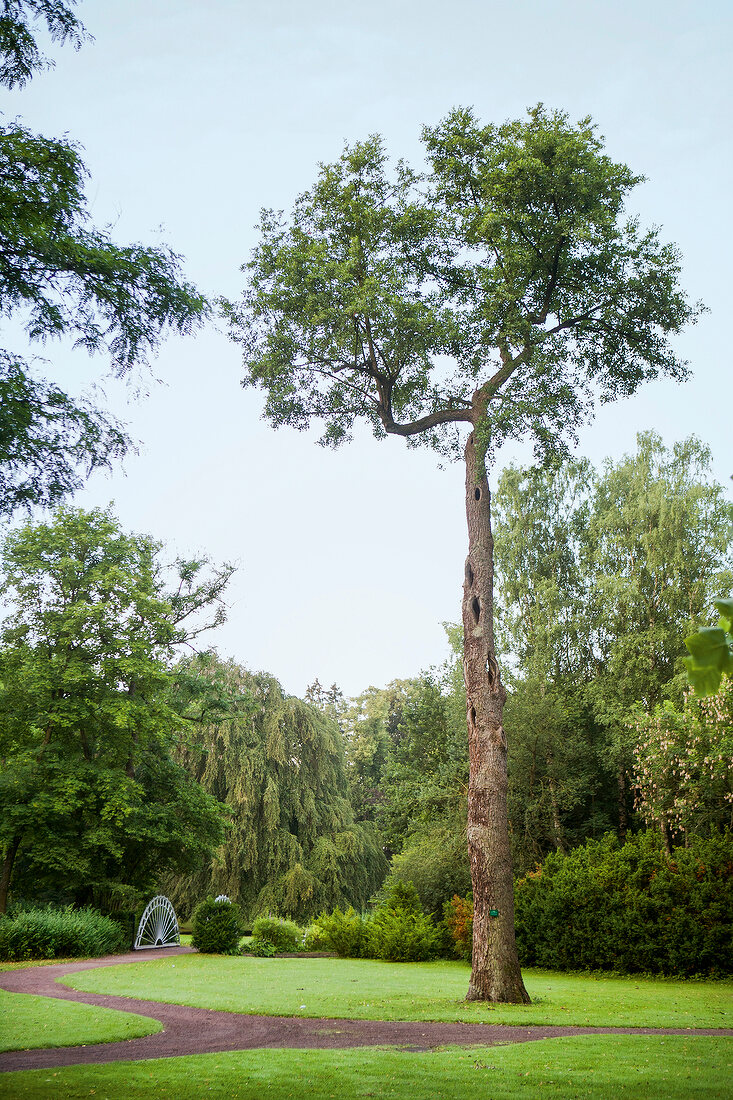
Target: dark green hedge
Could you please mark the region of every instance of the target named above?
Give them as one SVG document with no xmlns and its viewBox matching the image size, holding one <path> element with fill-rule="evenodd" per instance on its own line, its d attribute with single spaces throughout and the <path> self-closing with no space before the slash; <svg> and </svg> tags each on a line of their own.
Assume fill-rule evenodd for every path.
<svg viewBox="0 0 733 1100">
<path fill-rule="evenodd" d="M 194 911 L 192 921 L 192 945 L 203 953 L 237 954 L 240 939 L 243 933 L 243 924 L 238 906 L 230 901 L 228 897 L 222 895 L 215 899 L 210 896 L 200 903 Z"/>
<path fill-rule="evenodd" d="M 733 837 L 728 833 L 705 839 L 691 837 L 688 848 L 674 848 L 671 858 L 663 851 L 660 835 L 647 831 L 621 846 L 612 834 L 575 849 L 567 855 L 550 854 L 539 870 L 518 881 L 515 890 L 517 940 L 521 964 L 558 969 L 582 969 L 656 973 L 680 976 L 733 974 L 733 945 L 731 935 L 733 907 Z"/>
</svg>

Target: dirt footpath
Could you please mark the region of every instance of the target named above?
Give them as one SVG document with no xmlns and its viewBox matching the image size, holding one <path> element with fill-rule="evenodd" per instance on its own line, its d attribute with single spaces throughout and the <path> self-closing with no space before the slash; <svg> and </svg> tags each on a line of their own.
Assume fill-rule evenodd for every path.
<svg viewBox="0 0 733 1100">
<path fill-rule="evenodd" d="M 0 972 L 0 989 L 79 1002 L 151 1017 L 163 1023 L 163 1031 L 146 1037 L 93 1045 L 29 1050 L 0 1053 L 0 1071 L 45 1068 L 263 1048 L 341 1048 L 365 1046 L 397 1046 L 420 1051 L 446 1045 L 490 1045 L 532 1041 L 570 1035 L 621 1034 L 646 1035 L 733 1036 L 733 1029 L 693 1029 L 607 1028 L 548 1026 L 517 1026 L 457 1023 L 391 1022 L 363 1020 L 292 1018 L 249 1015 L 209 1010 L 117 996 L 86 993 L 56 983 L 59 978 L 83 970 L 189 953 L 192 949 L 184 947 L 132 953 L 12 971 Z"/>
</svg>

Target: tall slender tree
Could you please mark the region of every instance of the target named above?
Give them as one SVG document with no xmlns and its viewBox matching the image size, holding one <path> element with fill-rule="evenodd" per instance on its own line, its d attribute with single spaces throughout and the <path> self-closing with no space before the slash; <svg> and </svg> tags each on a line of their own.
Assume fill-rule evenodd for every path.
<svg viewBox="0 0 733 1100">
<path fill-rule="evenodd" d="M 540 452 L 562 452 L 597 397 L 605 401 L 634 392 L 643 381 L 662 373 L 681 380 L 687 373 L 667 339 L 696 315 L 678 285 L 680 260 L 675 249 L 624 215 L 624 199 L 641 178 L 607 156 L 589 118 L 573 125 L 565 114 L 535 107 L 524 120 L 482 127 L 469 109 L 455 109 L 437 126 L 423 130 L 430 171 L 422 178 L 401 161 L 391 174 L 378 136 L 346 148 L 338 162 L 321 166 L 316 184 L 298 198 L 290 218 L 266 210 L 261 217 L 261 240 L 247 268 L 249 283 L 240 304 L 225 304 L 233 338 L 244 346 L 245 383 L 267 391 L 265 414 L 275 426 L 306 427 L 314 418 L 324 421 L 323 443 L 336 446 L 348 439 L 355 419 L 364 417 L 379 438 L 390 433 L 464 459 L 468 543 L 463 596 L 464 660 L 470 764 L 468 838 L 475 904 L 473 962 L 468 998 L 526 1002 L 515 946 L 511 860 L 507 824 L 507 745 L 501 717 L 505 695 L 495 654 L 493 614 L 493 553 L 487 471 L 498 447 L 510 437 L 533 436 Z"/>
</svg>

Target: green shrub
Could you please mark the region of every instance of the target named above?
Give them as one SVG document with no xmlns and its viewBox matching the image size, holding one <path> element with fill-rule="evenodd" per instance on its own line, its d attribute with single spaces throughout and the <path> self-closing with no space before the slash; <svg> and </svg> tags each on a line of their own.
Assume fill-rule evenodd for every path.
<svg viewBox="0 0 733 1100">
<path fill-rule="evenodd" d="M 91 908 L 77 909 L 69 906 L 60 910 L 52 907 L 20 910 L 12 917 L 0 917 L 0 959 L 19 961 L 40 958 L 81 957 L 96 957 L 121 951 L 127 946 L 125 933 L 119 924 Z"/>
<path fill-rule="evenodd" d="M 253 922 L 252 935 L 254 941 L 269 941 L 278 952 L 294 952 L 303 948 L 303 931 L 293 921 L 272 917 L 260 917 Z"/>
<path fill-rule="evenodd" d="M 264 939 L 253 939 L 250 943 L 242 946 L 241 953 L 256 957 L 267 958 L 273 957 L 277 954 L 277 950 L 274 944 L 268 940 Z"/>
<path fill-rule="evenodd" d="M 423 914 L 423 907 L 417 890 L 413 883 L 390 875 L 373 899 L 376 911 L 387 910 L 401 910 L 412 913 Z"/>
<path fill-rule="evenodd" d="M 222 895 L 216 899 L 210 896 L 197 906 L 193 914 L 192 923 L 192 945 L 203 953 L 237 954 L 239 941 L 244 930 L 238 906 Z"/>
<path fill-rule="evenodd" d="M 313 952 L 330 950 L 330 944 L 321 926 L 317 923 L 310 924 L 304 933 L 303 946 L 304 950 Z"/>
<path fill-rule="evenodd" d="M 728 833 L 706 839 L 691 837 L 688 848 L 675 848 L 671 858 L 663 851 L 659 835 L 647 831 L 621 845 L 612 835 L 577 848 L 567 855 L 552 852 L 539 870 L 518 881 L 515 890 L 517 940 L 521 964 L 559 969 L 589 969 L 657 973 L 679 976 L 705 975 L 722 976 L 733 972 L 731 921 L 733 910 L 733 837 Z"/>
<path fill-rule="evenodd" d="M 392 875 L 412 883 L 416 889 L 425 912 L 439 920 L 442 915 L 444 906 L 454 895 L 463 896 L 472 888 L 466 838 L 465 824 L 454 829 L 438 828 L 412 838 L 401 852 L 393 857 L 391 867 Z"/>
<path fill-rule="evenodd" d="M 440 954 L 441 948 L 440 935 L 430 917 L 403 908 L 391 909 L 385 908 L 377 911 L 369 924 L 366 953 L 369 957 L 393 961 L 423 961 L 436 958 Z"/>
<path fill-rule="evenodd" d="M 365 949 L 367 945 L 368 921 L 355 913 L 352 907 L 343 912 L 337 907 L 330 915 L 324 914 L 318 917 L 315 923 L 321 930 L 324 938 L 329 947 L 341 957 L 363 957 Z"/>
</svg>

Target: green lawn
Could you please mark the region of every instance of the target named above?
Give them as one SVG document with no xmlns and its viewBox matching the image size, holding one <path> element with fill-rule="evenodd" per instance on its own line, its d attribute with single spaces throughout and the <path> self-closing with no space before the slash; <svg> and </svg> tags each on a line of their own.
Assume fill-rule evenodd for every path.
<svg viewBox="0 0 733 1100">
<path fill-rule="evenodd" d="M 105 1008 L 0 990 L 0 1051 L 108 1042 L 135 1038 L 163 1030 L 158 1021 L 146 1017 Z"/>
<path fill-rule="evenodd" d="M 389 1020 L 480 1021 L 514 1024 L 568 1024 L 606 1026 L 694 1027 L 733 1027 L 733 982 L 690 982 L 636 978 L 607 978 L 534 970 L 524 971 L 525 981 L 534 1003 L 528 1006 L 491 1006 L 463 1001 L 468 983 L 468 966 L 459 962 L 394 964 L 370 960 L 226 957 L 191 955 L 77 973 L 63 980 L 75 988 L 238 1012 L 315 1017 L 326 1016 Z"/>
<path fill-rule="evenodd" d="M 356 1100 L 362 1096 L 395 1100 L 506 1100 L 548 1097 L 557 1100 L 617 1100 L 621 1098 L 659 1100 L 730 1099 L 733 1076 L 733 1039 L 607 1036 L 559 1039 L 491 1048 L 447 1048 L 436 1052 L 419 1053 L 390 1049 L 368 1049 L 337 1051 L 273 1050 L 204 1055 L 162 1060 L 4 1074 L 0 1086 L 5 1099 L 61 1096 L 70 1100 L 92 1096 L 111 1099 L 217 1097 L 257 1100 L 303 1100 Z"/>
</svg>

